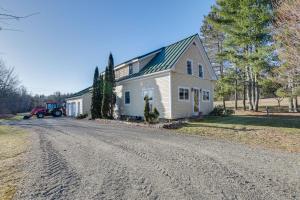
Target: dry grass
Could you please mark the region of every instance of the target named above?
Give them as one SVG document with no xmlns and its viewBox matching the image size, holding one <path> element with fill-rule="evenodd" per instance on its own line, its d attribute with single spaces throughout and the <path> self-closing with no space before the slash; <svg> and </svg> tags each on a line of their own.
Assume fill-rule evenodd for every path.
<svg viewBox="0 0 300 200">
<path fill-rule="evenodd" d="M 23 156 L 25 151 L 28 144 L 28 134 L 18 129 L 7 126 L 0 126 L 0 200 L 7 200 L 12 199 L 16 191 L 16 189 L 23 175 L 21 168 Z"/>
<path fill-rule="evenodd" d="M 191 122 L 182 127 L 179 131 L 184 133 L 193 134 L 227 140 L 252 145 L 256 145 L 264 147 L 269 148 L 279 149 L 291 152 L 300 152 L 300 117 L 281 116 L 277 117 L 251 116 L 236 116 L 224 117 L 209 117 L 201 121 L 197 121 Z"/>
<path fill-rule="evenodd" d="M 274 109 L 275 110 L 288 111 L 288 98 L 283 99 L 283 101 L 281 101 L 281 107 L 279 110 L 277 100 L 274 98 L 267 98 L 265 99 L 260 99 L 260 101 L 259 106 L 261 111 L 265 111 L 265 107 L 268 106 Z M 226 101 L 226 106 L 230 108 L 234 108 L 235 101 Z M 238 107 L 241 108 L 243 107 L 243 103 L 242 100 L 239 100 L 238 103 Z M 223 102 L 221 101 L 217 101 L 213 103 L 215 104 L 213 105 L 223 105 Z M 300 97 L 298 97 L 298 102 L 300 102 Z"/>
</svg>

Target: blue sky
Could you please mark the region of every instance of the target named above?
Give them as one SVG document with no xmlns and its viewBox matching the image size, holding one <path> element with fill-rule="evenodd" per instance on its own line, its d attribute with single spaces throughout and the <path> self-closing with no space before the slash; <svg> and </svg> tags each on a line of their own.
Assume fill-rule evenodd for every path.
<svg viewBox="0 0 300 200">
<path fill-rule="evenodd" d="M 0 7 L 5 9 L 16 15 L 24 15 L 37 12 L 41 14 L 17 21 L 11 21 L 7 24 L 0 24 L 6 28 L 19 29 L 23 32 L 0 31 L 0 58 L 9 66 L 14 67 L 23 85 L 34 94 L 50 94 L 56 91 L 67 92 L 75 92 L 91 85 L 94 69 L 97 65 L 102 71 L 106 65 L 109 52 L 113 53 L 116 64 L 131 58 L 148 52 L 177 41 L 195 33 L 199 32 L 203 17 L 208 13 L 215 0 L 125 0 L 99 0 L 95 1 L 73 0 L 47 0 L 43 1 L 37 0 L 1 0 Z"/>
</svg>

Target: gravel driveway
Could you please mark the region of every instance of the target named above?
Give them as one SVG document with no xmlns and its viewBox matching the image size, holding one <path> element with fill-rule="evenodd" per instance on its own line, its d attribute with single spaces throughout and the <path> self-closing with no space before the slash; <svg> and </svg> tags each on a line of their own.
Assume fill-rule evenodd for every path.
<svg viewBox="0 0 300 200">
<path fill-rule="evenodd" d="M 31 139 L 32 143 L 24 168 L 26 176 L 16 195 L 16 199 L 177 199 L 181 200 L 188 199 L 295 199 L 300 199 L 300 154 L 295 154 L 257 148 L 194 136 L 179 135 L 158 129 L 146 129 L 121 125 L 100 125 L 93 121 L 75 120 L 64 118 L 56 119 L 51 118 L 39 120 L 35 119 L 19 122 L 13 125 L 27 129 L 33 132 Z"/>
</svg>

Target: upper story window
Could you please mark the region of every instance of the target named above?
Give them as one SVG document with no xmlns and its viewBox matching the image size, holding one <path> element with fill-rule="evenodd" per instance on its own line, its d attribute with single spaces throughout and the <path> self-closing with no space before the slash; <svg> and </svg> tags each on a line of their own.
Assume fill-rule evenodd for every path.
<svg viewBox="0 0 300 200">
<path fill-rule="evenodd" d="M 129 64 L 129 75 L 133 74 L 133 65 L 131 64 Z"/>
<path fill-rule="evenodd" d="M 125 91 L 125 104 L 130 104 L 130 91 Z"/>
<path fill-rule="evenodd" d="M 193 61 L 189 60 L 187 62 L 187 74 L 192 75 L 192 62 Z"/>
<path fill-rule="evenodd" d="M 210 101 L 210 91 L 206 90 L 203 90 L 202 95 L 202 100 L 205 101 Z"/>
<path fill-rule="evenodd" d="M 202 78 L 204 77 L 203 66 L 201 65 L 199 65 L 199 77 Z"/>
<path fill-rule="evenodd" d="M 179 91 L 178 97 L 179 95 L 179 100 L 183 100 L 188 101 L 189 99 L 189 89 L 187 88 L 179 88 L 179 89 L 178 93 Z"/>
</svg>

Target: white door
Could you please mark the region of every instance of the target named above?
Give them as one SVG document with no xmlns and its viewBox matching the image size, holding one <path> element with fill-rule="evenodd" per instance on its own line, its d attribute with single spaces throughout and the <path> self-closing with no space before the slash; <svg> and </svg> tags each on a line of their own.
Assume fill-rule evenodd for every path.
<svg viewBox="0 0 300 200">
<path fill-rule="evenodd" d="M 72 104 L 72 110 L 71 108 L 72 112 L 71 116 L 74 117 L 76 116 L 76 104 L 74 101 Z"/>
<path fill-rule="evenodd" d="M 81 107 L 80 106 L 80 102 L 78 102 L 77 105 L 78 105 L 77 112 L 77 116 L 81 115 L 80 114 Z"/>
<path fill-rule="evenodd" d="M 199 89 L 194 89 L 193 92 L 193 115 L 199 115 L 200 109 L 200 98 Z"/>
</svg>

